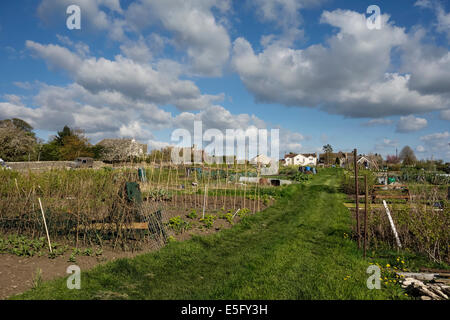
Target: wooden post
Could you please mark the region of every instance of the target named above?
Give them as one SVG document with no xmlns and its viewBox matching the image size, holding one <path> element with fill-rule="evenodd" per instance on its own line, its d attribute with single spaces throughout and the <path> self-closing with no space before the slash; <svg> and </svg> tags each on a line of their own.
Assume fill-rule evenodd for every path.
<svg viewBox="0 0 450 320">
<path fill-rule="evenodd" d="M 357 154 L 357 150 L 355 147 L 354 152 L 354 161 L 355 179 L 355 183 L 356 211 L 356 228 L 358 243 L 358 247 L 360 250 L 361 245 L 360 240 L 360 232 L 359 213 L 359 194 L 358 177 L 358 173 Z"/>
<path fill-rule="evenodd" d="M 207 185 L 205 185 L 205 191 L 203 205 L 203 210 L 202 217 L 204 220 L 205 214 L 206 198 L 207 194 Z"/>
<path fill-rule="evenodd" d="M 46 222 L 44 211 L 42 205 L 41 200 L 39 197 L 38 200 L 39 202 L 42 215 L 45 228 L 48 241 L 50 251 L 52 254 L 52 249 L 50 239 Z"/>
<path fill-rule="evenodd" d="M 364 253 L 364 259 L 366 256 L 367 236 L 367 224 L 368 206 L 368 188 L 367 175 L 364 176 L 365 190 L 365 203 L 364 222 L 364 237 L 363 241 Z"/>
</svg>

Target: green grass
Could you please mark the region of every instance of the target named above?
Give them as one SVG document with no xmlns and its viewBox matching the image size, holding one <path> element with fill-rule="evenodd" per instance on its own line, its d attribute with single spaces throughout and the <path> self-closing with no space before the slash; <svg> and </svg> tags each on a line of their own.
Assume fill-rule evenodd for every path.
<svg viewBox="0 0 450 320">
<path fill-rule="evenodd" d="M 195 236 L 190 240 L 182 242 L 172 242 L 159 251 L 138 256 L 132 259 L 122 259 L 97 267 L 81 274 L 81 290 L 68 290 L 64 278 L 48 282 L 12 299 L 245 299 L 381 299 L 406 298 L 400 287 L 393 285 L 383 286 L 381 290 L 369 290 L 366 286 L 368 261 L 364 260 L 355 243 L 348 238 L 351 223 L 349 211 L 342 204 L 345 195 L 337 192 L 341 171 L 332 170 L 323 172 L 306 185 L 293 185 L 288 188 L 285 195 L 273 206 L 260 213 L 245 218 L 234 227 L 209 236 Z"/>
</svg>

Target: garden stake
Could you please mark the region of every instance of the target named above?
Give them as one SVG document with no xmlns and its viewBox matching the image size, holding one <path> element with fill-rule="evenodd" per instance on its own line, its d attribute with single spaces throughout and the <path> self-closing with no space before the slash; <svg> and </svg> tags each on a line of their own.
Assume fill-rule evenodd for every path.
<svg viewBox="0 0 450 320">
<path fill-rule="evenodd" d="M 52 254 L 52 249 L 49 235 L 47 226 L 44 212 L 42 205 L 41 200 L 42 199 L 38 198 L 43 219 L 45 228 L 48 241 L 50 251 Z"/>
</svg>

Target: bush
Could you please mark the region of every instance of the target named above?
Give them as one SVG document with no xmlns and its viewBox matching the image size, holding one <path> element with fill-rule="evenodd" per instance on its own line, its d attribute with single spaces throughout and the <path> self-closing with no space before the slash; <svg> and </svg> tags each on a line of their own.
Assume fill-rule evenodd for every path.
<svg viewBox="0 0 450 320">
<path fill-rule="evenodd" d="M 169 228 L 173 229 L 176 233 L 181 233 L 191 228 L 191 227 L 190 223 L 185 221 L 179 216 L 175 216 L 175 217 L 170 218 L 168 224 Z"/>
<path fill-rule="evenodd" d="M 450 263 L 449 245 L 450 235 L 450 209 L 449 202 L 445 200 L 446 194 L 438 192 L 437 188 L 427 188 L 423 190 L 415 192 L 410 203 L 406 205 L 397 204 L 389 205 L 392 217 L 394 221 L 401 243 L 403 247 L 417 252 L 422 253 L 435 262 L 440 262 Z M 371 211 L 373 212 L 368 216 L 369 238 L 371 244 L 376 246 L 386 244 L 392 247 L 396 247 L 395 240 L 384 208 L 378 208 Z"/>
<path fill-rule="evenodd" d="M 217 218 L 216 216 L 209 214 L 205 214 L 205 217 L 200 219 L 201 223 L 202 221 L 203 223 L 206 228 L 210 228 L 212 227 L 214 222 Z"/>
<path fill-rule="evenodd" d="M 34 172 L 20 173 L 16 171 L 6 170 L 0 170 L 0 234 L 19 234 L 29 236 L 34 238 L 45 237 L 45 233 L 38 198 L 42 201 L 49 233 L 52 239 L 61 239 L 74 242 L 77 238 L 80 245 L 86 246 L 106 240 L 110 240 L 122 245 L 134 238 L 133 245 L 144 239 L 139 237 L 138 231 L 120 227 L 136 221 L 137 215 L 135 207 L 128 202 L 124 195 L 125 182 L 134 179 L 135 170 L 94 170 L 84 169 L 70 170 L 60 169 L 41 172 Z"/>
<path fill-rule="evenodd" d="M 194 219 L 198 218 L 198 215 L 196 210 L 195 209 L 191 209 L 190 213 L 186 216 L 191 219 Z"/>
<path fill-rule="evenodd" d="M 354 172 L 348 171 L 343 175 L 341 184 L 341 188 L 344 193 L 351 195 L 355 194 L 355 185 Z M 367 175 L 367 178 L 369 193 L 372 193 L 373 187 L 377 182 L 376 174 L 371 171 L 367 170 L 359 170 L 359 176 L 362 177 Z M 359 194 L 364 194 L 365 192 L 364 178 L 359 178 L 359 182 L 358 187 Z"/>
</svg>

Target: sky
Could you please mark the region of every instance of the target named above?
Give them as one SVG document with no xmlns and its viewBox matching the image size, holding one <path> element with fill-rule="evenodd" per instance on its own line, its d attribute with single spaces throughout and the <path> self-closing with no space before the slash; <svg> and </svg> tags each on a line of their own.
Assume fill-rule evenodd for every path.
<svg viewBox="0 0 450 320">
<path fill-rule="evenodd" d="M 350 151 L 357 147 L 360 153 L 394 154 L 406 145 L 411 146 L 419 159 L 442 159 L 450 162 L 450 2 L 437 0 L 388 1 L 342 0 L 138 0 L 21 0 L 0 2 L 0 119 L 16 117 L 28 121 L 41 139 L 47 140 L 65 125 L 83 130 L 92 143 L 108 138 L 134 138 L 149 145 L 149 149 L 162 147 L 172 143 L 171 134 L 177 128 L 192 130 L 194 121 L 202 121 L 204 129 L 280 129 L 280 154 L 320 152 L 324 144 L 331 144 L 334 150 Z M 69 29 L 66 24 L 71 15 L 66 12 L 70 4 L 80 7 L 80 29 Z M 370 4 L 380 7 L 380 28 L 373 28 L 372 12 L 366 13 Z"/>
</svg>

